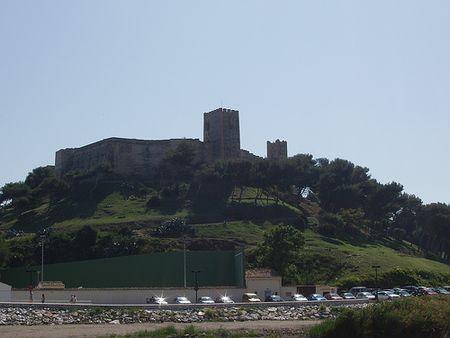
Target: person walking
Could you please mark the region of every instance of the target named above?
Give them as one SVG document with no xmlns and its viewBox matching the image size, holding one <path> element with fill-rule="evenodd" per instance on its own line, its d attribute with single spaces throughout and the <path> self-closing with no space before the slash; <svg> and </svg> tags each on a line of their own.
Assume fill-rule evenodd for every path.
<svg viewBox="0 0 450 338">
<path fill-rule="evenodd" d="M 45 303 L 45 296 L 46 295 L 42 294 L 41 301 L 43 303 Z"/>
</svg>

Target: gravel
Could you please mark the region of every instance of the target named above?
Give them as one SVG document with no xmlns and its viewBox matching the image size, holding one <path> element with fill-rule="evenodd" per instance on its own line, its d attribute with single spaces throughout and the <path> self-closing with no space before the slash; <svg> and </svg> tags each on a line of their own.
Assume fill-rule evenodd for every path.
<svg viewBox="0 0 450 338">
<path fill-rule="evenodd" d="M 66 309 L 24 307 L 20 308 L 14 307 L 8 307 L 0 308 L 0 325 L 52 325 L 75 324 L 106 324 L 159 323 L 167 322 L 180 323 L 195 323 L 212 321 L 227 322 L 270 320 L 282 321 L 289 320 L 317 320 L 335 317 L 343 307 L 362 308 L 371 305 L 367 304 L 353 304 L 348 305 L 328 307 L 323 305 L 308 305 L 300 307 L 265 307 L 245 308 L 235 307 L 174 310 L 131 308 L 88 308 Z"/>
</svg>

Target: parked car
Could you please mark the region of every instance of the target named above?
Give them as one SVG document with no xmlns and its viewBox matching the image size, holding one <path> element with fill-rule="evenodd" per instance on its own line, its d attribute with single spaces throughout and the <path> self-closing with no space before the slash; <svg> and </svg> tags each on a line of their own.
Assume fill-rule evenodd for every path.
<svg viewBox="0 0 450 338">
<path fill-rule="evenodd" d="M 307 301 L 307 298 L 301 294 L 296 294 L 292 295 L 292 296 L 290 300 L 293 301 Z"/>
<path fill-rule="evenodd" d="M 357 299 L 365 299 L 374 300 L 375 298 L 375 296 L 369 292 L 359 292 L 356 296 Z"/>
<path fill-rule="evenodd" d="M 271 296 L 267 296 L 265 299 L 266 302 L 280 302 L 284 301 L 282 297 L 278 295 L 269 295 Z"/>
<path fill-rule="evenodd" d="M 179 296 L 175 298 L 174 301 L 175 304 L 191 304 L 191 302 L 187 297 L 181 296 Z"/>
<path fill-rule="evenodd" d="M 146 302 L 149 304 L 166 305 L 169 303 L 162 297 L 153 296 L 151 297 L 146 299 Z"/>
<path fill-rule="evenodd" d="M 355 296 L 359 293 L 363 292 L 367 292 L 367 288 L 362 286 L 358 286 L 360 287 L 353 287 L 348 291 L 351 293 Z"/>
<path fill-rule="evenodd" d="M 333 293 L 331 292 L 324 295 L 324 297 L 328 300 L 342 300 L 343 298 L 336 293 Z"/>
<path fill-rule="evenodd" d="M 319 294 L 313 294 L 307 297 L 308 301 L 326 301 L 326 298 L 323 296 Z"/>
<path fill-rule="evenodd" d="M 400 296 L 390 291 L 386 290 L 382 291 L 378 291 L 378 299 L 381 300 L 391 300 L 400 298 Z M 376 294 L 375 292 L 375 298 L 376 296 L 377 292 Z"/>
<path fill-rule="evenodd" d="M 347 300 L 350 299 L 356 299 L 356 298 L 353 294 L 349 292 L 346 292 L 342 294 L 341 295 L 342 298 Z"/>
<path fill-rule="evenodd" d="M 438 293 L 431 288 L 427 287 L 419 287 L 417 291 L 416 290 L 417 295 L 423 296 L 430 295 L 437 295 Z"/>
<path fill-rule="evenodd" d="M 404 286 L 403 289 L 404 289 L 409 293 L 412 295 L 417 295 L 417 294 L 419 287 L 417 286 Z"/>
<path fill-rule="evenodd" d="M 411 295 L 408 291 L 404 290 L 400 290 L 395 293 L 401 297 L 410 297 Z"/>
<path fill-rule="evenodd" d="M 450 292 L 450 286 L 443 286 L 444 289 Z"/>
<path fill-rule="evenodd" d="M 448 291 L 444 288 L 441 287 L 437 287 L 432 289 L 439 294 L 446 295 L 450 295 L 450 292 Z"/>
<path fill-rule="evenodd" d="M 203 304 L 214 304 L 214 300 L 210 297 L 208 296 L 203 296 L 199 298 L 198 299 L 198 303 Z"/>
<path fill-rule="evenodd" d="M 242 297 L 242 301 L 245 302 L 261 302 L 261 299 L 254 293 L 244 293 Z"/>
<path fill-rule="evenodd" d="M 216 298 L 216 303 L 231 304 L 235 302 L 230 298 L 232 297 L 226 296 L 221 296 Z"/>
</svg>

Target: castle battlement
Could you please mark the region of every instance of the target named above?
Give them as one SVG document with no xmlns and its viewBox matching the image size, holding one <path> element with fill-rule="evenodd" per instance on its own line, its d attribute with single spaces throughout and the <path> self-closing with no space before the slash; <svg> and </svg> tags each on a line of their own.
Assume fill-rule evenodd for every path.
<svg viewBox="0 0 450 338">
<path fill-rule="evenodd" d="M 84 172 L 94 170 L 101 166 L 109 167 L 112 172 L 125 176 L 148 177 L 163 160 L 169 151 L 175 150 L 181 143 L 188 143 L 195 151 L 196 160 L 200 162 L 212 162 L 216 160 L 244 158 L 249 159 L 257 157 L 240 147 L 239 111 L 225 108 L 219 108 L 210 112 L 204 113 L 204 137 L 203 142 L 196 138 L 181 138 L 162 140 L 147 140 L 113 137 L 101 140 L 78 148 L 69 148 L 58 150 L 55 155 L 55 171 L 59 177 L 71 171 Z"/>
</svg>

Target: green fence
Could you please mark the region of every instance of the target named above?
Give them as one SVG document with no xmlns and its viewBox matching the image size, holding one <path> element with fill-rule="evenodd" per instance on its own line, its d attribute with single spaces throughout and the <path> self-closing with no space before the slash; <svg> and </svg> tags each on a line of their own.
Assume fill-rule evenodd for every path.
<svg viewBox="0 0 450 338">
<path fill-rule="evenodd" d="M 199 286 L 233 286 L 242 287 L 244 283 L 244 260 L 242 251 L 186 251 L 186 269 L 184 269 L 184 255 L 182 251 L 129 256 L 44 265 L 44 281 L 62 281 L 69 288 L 83 287 L 88 288 L 133 287 L 184 287 L 184 270 L 186 270 L 186 284 L 191 288 L 194 284 L 194 277 L 193 270 L 200 270 L 199 279 Z M 23 288 L 29 286 L 31 278 L 33 285 L 37 285 L 39 266 L 34 266 L 30 268 L 16 268 L 0 271 L 0 281 L 16 288 Z"/>
</svg>

